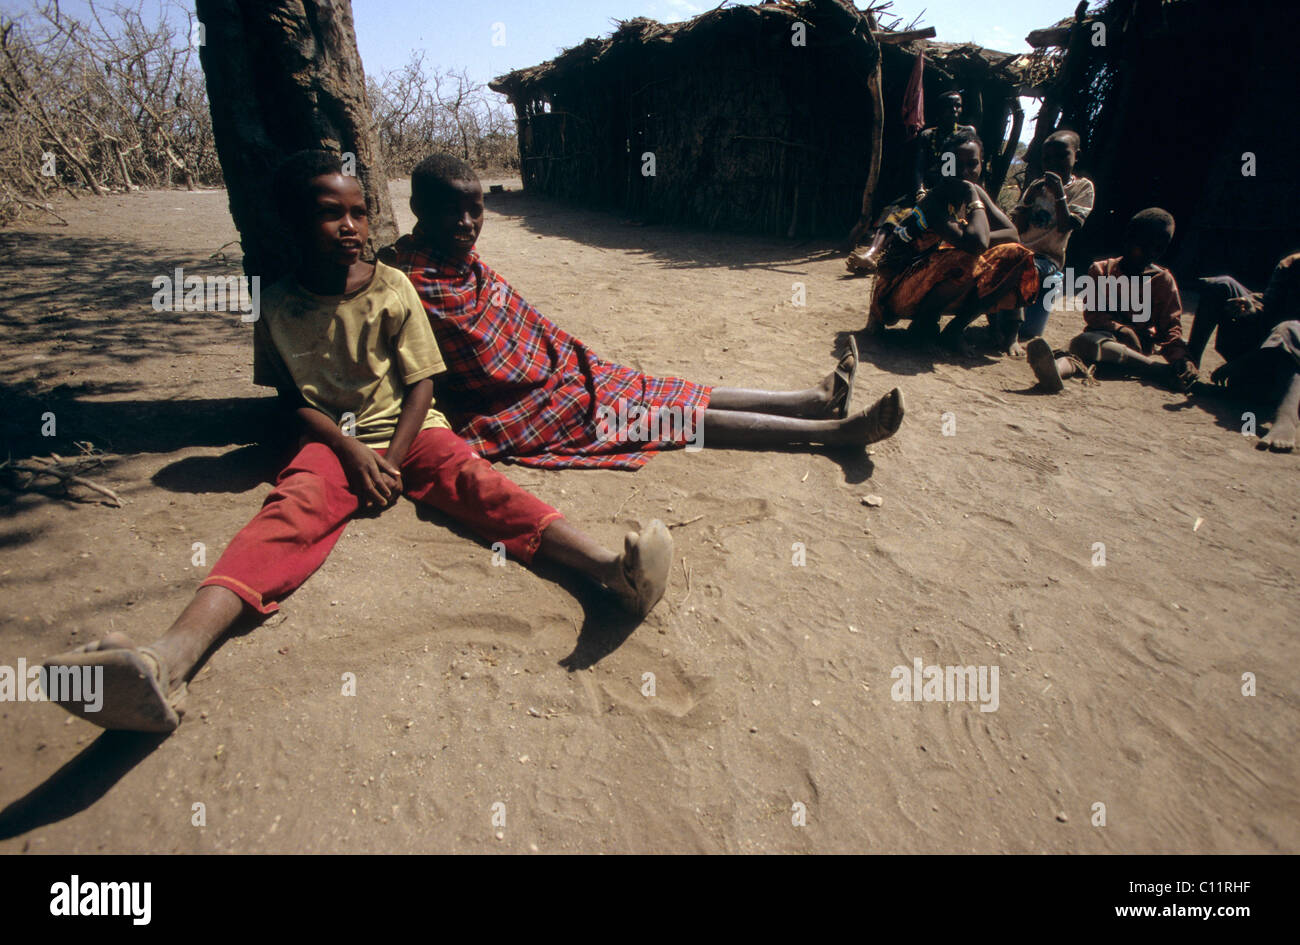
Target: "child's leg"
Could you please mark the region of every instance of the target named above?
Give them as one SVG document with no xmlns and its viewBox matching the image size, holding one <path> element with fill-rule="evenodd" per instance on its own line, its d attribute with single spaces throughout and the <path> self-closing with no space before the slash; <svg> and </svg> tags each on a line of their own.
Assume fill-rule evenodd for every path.
<svg viewBox="0 0 1300 945">
<path fill-rule="evenodd" d="M 1296 446 L 1298 424 L 1300 424 L 1300 373 L 1295 368 L 1293 363 L 1289 363 L 1290 369 L 1284 382 L 1286 386 L 1275 412 L 1274 418 L 1267 435 L 1261 438 L 1259 446 L 1278 452 L 1291 452 Z"/>
<path fill-rule="evenodd" d="M 855 345 L 841 359 L 835 370 L 816 387 L 800 391 L 772 391 L 724 387 L 716 387 L 711 390 L 708 410 L 739 411 L 811 419 L 843 418 L 847 416 L 858 362 Z"/>
<path fill-rule="evenodd" d="M 1199 279 L 1200 294 L 1190 336 L 1188 340 L 1188 356 L 1199 365 L 1211 334 L 1225 319 L 1229 300 L 1249 296 L 1249 290 L 1231 277 L 1221 276 Z"/>
<path fill-rule="evenodd" d="M 1010 357 L 1019 358 L 1024 357 L 1024 350 L 1019 341 L 1022 335 L 1026 309 L 1017 307 L 1012 309 L 1005 309 L 990 316 L 990 322 L 998 349 Z"/>
<path fill-rule="evenodd" d="M 612 552 L 564 520 L 561 513 L 509 480 L 449 429 L 437 428 L 420 431 L 401 467 L 405 494 L 414 501 L 432 506 L 474 529 L 479 535 L 491 542 L 501 542 L 507 554 L 528 565 L 537 555 L 582 574 L 612 590 L 634 612 L 643 616 L 660 600 L 666 587 L 671 563 L 672 539 L 666 528 L 655 519 L 642 533 L 631 532 L 625 538 L 623 554 Z"/>
<path fill-rule="evenodd" d="M 1049 287 L 1045 284 L 1050 277 L 1060 275 L 1060 270 L 1052 259 L 1037 254 L 1034 259 L 1039 279 L 1039 292 L 1034 302 L 1023 310 L 1023 315 L 1018 334 L 1019 340 L 1026 341 L 1030 338 L 1042 336 L 1050 316 L 1050 310 L 1045 303 Z"/>
<path fill-rule="evenodd" d="M 820 444 L 831 446 L 865 445 L 885 439 L 897 432 L 904 415 L 904 403 L 901 391 L 895 388 L 868 409 L 844 420 L 811 420 L 748 412 L 706 409 L 697 435 L 701 446 L 731 448 L 766 448 Z"/>
<path fill-rule="evenodd" d="M 321 443 L 308 444 L 281 473 L 258 514 L 237 534 L 185 609 L 161 638 L 139 649 L 124 633 L 112 633 L 80 650 L 51 659 L 46 666 L 102 667 L 106 682 L 101 710 L 88 710 L 85 704 L 62 703 L 68 710 L 104 727 L 156 731 L 170 731 L 178 722 L 172 702 L 202 656 L 246 613 L 273 613 L 280 599 L 302 584 L 326 559 L 358 505 L 335 454 Z"/>
<path fill-rule="evenodd" d="M 1030 366 L 1042 387 L 1050 392 L 1059 392 L 1062 388 L 1061 381 L 1080 372 L 1080 361 L 1084 366 L 1104 363 L 1119 366 L 1128 373 L 1146 378 L 1168 386 L 1175 380 L 1172 370 L 1164 361 L 1146 355 L 1116 340 L 1110 332 L 1097 332 L 1089 331 L 1076 336 L 1069 342 L 1069 351 L 1072 357 L 1055 358 L 1048 344 L 1041 339 L 1031 339 L 1032 346 L 1027 346 Z"/>
<path fill-rule="evenodd" d="M 1171 381 L 1170 367 L 1162 360 L 1142 353 L 1117 340 L 1104 340 L 1095 346 L 1084 334 L 1077 350 L 1073 342 L 1070 350 L 1086 363 L 1102 363 L 1116 365 L 1128 373 L 1166 384 Z"/>
</svg>

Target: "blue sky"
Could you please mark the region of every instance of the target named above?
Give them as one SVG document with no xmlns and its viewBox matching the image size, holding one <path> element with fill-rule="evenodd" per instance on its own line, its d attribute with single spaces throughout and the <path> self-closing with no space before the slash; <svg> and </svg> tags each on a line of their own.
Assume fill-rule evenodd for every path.
<svg viewBox="0 0 1300 945">
<path fill-rule="evenodd" d="M 717 0 L 473 0 L 468 3 L 445 0 L 352 0 L 359 51 L 367 74 L 377 78 L 384 72 L 402 68 L 414 50 L 424 51 L 427 66 L 467 71 L 472 80 L 482 83 L 514 69 L 535 65 L 588 38 L 609 35 L 617 21 L 643 16 L 666 22 L 686 20 L 717 5 Z M 938 39 L 949 42 L 971 41 L 1006 52 L 1029 52 L 1024 38 L 1031 29 L 1046 26 L 1072 14 L 1076 0 L 896 0 L 892 13 L 907 22 L 920 13 L 922 25 L 936 27 Z M 165 15 L 181 23 L 194 4 L 183 0 L 144 0 L 144 15 Z M 32 9 L 35 0 L 0 0 L 0 10 L 11 15 Z M 1027 118 L 1023 139 L 1031 137 L 1038 104 L 1025 99 Z M 63 10 L 85 17 L 86 0 L 63 0 Z"/>
<path fill-rule="evenodd" d="M 352 0 L 359 51 L 368 77 L 403 67 L 413 50 L 425 51 L 427 67 L 465 69 L 472 80 L 483 83 L 510 70 L 535 65 L 588 38 L 607 36 L 615 27 L 615 21 L 644 16 L 664 22 L 682 21 L 717 6 L 716 1 L 650 0 L 480 0 L 467 4 L 436 0 Z M 1047 26 L 1073 13 L 1077 0 L 894 0 L 892 14 L 902 17 L 904 25 L 921 13 L 921 25 L 936 27 L 938 40 L 949 42 L 970 41 L 1005 52 L 1030 52 L 1024 38 L 1033 29 Z M 1021 99 L 1027 113 L 1021 141 L 1030 141 L 1039 104 L 1033 99 Z"/>
<path fill-rule="evenodd" d="M 588 38 L 607 35 L 616 27 L 613 21 L 642 16 L 666 22 L 688 19 L 717 5 L 717 0 L 578 0 L 478 0 L 467 4 L 436 0 L 352 0 L 359 50 L 368 76 L 401 67 L 415 48 L 426 52 L 426 64 L 442 68 L 466 69 L 473 80 L 483 82 L 513 69 L 535 65 Z M 1046 26 L 1072 13 L 1076 0 L 894 0 L 894 13 L 909 21 L 924 10 L 922 24 L 937 28 L 937 39 L 950 42 L 971 41 L 1007 52 L 1029 52 L 1023 39 L 1031 29 Z M 504 45 L 492 45 L 494 24 L 504 25 Z"/>
</svg>

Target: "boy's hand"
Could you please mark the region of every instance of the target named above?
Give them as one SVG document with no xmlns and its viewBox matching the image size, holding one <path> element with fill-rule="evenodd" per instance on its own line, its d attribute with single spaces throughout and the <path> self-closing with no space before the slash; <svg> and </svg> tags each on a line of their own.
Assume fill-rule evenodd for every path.
<svg viewBox="0 0 1300 945">
<path fill-rule="evenodd" d="M 1255 314 L 1259 307 L 1259 300 L 1258 293 L 1253 293 L 1243 297 L 1228 300 L 1227 304 L 1234 317 L 1240 318 L 1249 316 Z"/>
<path fill-rule="evenodd" d="M 1057 197 L 1063 197 L 1065 193 L 1064 185 L 1062 179 L 1055 172 L 1047 171 L 1044 177 L 1047 188 Z"/>
<path fill-rule="evenodd" d="M 1189 358 L 1184 358 L 1173 364 L 1173 368 L 1177 382 L 1184 392 L 1189 391 L 1199 378 L 1198 366 Z"/>
<path fill-rule="evenodd" d="M 374 450 L 353 438 L 344 439 L 338 455 L 351 489 L 364 504 L 388 505 L 402 494 L 402 485 L 400 471 Z"/>
</svg>

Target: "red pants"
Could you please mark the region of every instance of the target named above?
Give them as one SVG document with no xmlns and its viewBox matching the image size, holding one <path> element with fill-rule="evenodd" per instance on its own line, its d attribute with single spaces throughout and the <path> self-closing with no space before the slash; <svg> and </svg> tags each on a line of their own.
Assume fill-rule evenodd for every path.
<svg viewBox="0 0 1300 945">
<path fill-rule="evenodd" d="M 337 455 L 325 444 L 310 443 L 301 449 L 280 475 L 258 514 L 236 535 L 201 586 L 225 586 L 262 614 L 274 612 L 282 598 L 299 587 L 325 561 L 361 502 L 350 489 Z M 400 469 L 406 497 L 434 508 L 467 525 L 488 541 L 503 543 L 508 554 L 526 564 L 531 561 L 540 543 L 543 530 L 562 514 L 506 478 L 448 428 L 429 428 L 418 433 Z"/>
</svg>

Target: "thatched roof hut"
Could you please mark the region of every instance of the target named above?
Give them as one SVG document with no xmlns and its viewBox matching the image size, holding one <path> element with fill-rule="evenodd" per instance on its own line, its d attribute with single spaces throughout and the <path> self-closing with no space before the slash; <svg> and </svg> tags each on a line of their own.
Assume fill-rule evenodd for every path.
<svg viewBox="0 0 1300 945">
<path fill-rule="evenodd" d="M 1261 284 L 1281 255 L 1300 250 L 1300 187 L 1296 183 L 1300 130 L 1296 117 L 1296 58 L 1300 53 L 1300 18 L 1271 0 L 1244 0 L 1228 6 L 1211 0 L 1111 0 L 1090 14 L 1082 3 L 1075 17 L 1029 34 L 1028 43 L 1060 60 L 1056 79 L 1049 85 L 1034 142 L 1040 142 L 1059 124 L 1079 131 L 1084 146 L 1080 169 L 1097 184 L 1097 205 L 1091 220 L 1071 243 L 1071 258 L 1079 260 L 1119 252 L 1124 224 L 1133 213 L 1148 206 L 1162 206 L 1176 216 L 1176 237 L 1166 261 L 1181 278 L 1230 272 L 1248 283 Z"/>
<path fill-rule="evenodd" d="M 966 120 L 981 129 L 990 157 L 1002 158 L 1017 90 L 1027 80 L 1026 59 L 973 46 L 925 42 L 932 29 L 895 34 L 877 29 L 874 18 L 843 0 L 784 1 L 754 6 L 722 7 L 682 23 L 666 24 L 640 18 L 624 22 L 606 39 L 590 39 L 541 65 L 508 73 L 489 84 L 515 104 L 523 181 L 529 191 L 591 205 L 614 207 L 645 219 L 690 222 L 712 227 L 791 235 L 844 234 L 858 218 L 865 189 L 876 204 L 902 191 L 910 152 L 901 124 L 901 98 L 917 53 L 926 52 L 926 99 L 955 86 L 966 91 Z"/>
</svg>

